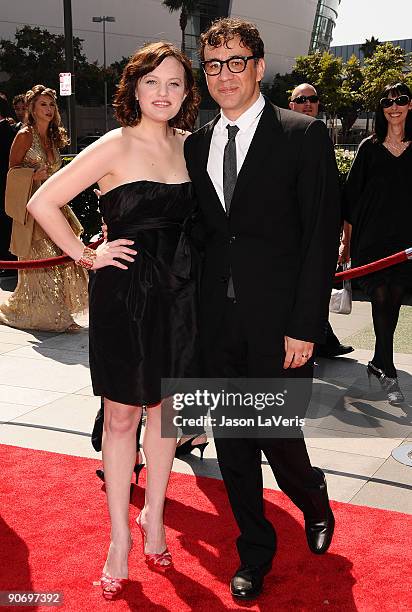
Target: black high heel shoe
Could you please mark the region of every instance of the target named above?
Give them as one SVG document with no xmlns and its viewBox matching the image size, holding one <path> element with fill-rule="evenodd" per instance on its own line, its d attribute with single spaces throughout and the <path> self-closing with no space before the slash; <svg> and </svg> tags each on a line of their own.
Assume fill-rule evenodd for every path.
<svg viewBox="0 0 412 612">
<path fill-rule="evenodd" d="M 397 405 L 403 403 L 405 400 L 404 396 L 399 386 L 397 377 L 391 378 L 385 375 L 385 374 L 381 369 L 376 367 L 372 362 L 369 362 L 367 366 L 367 371 L 369 382 L 370 387 L 371 385 L 371 375 L 375 376 L 378 380 L 382 388 L 385 392 L 387 396 L 389 402 L 393 405 Z"/>
<path fill-rule="evenodd" d="M 193 440 L 194 440 L 199 436 L 197 434 L 183 443 L 183 444 L 176 446 L 175 457 L 178 458 L 191 453 L 196 449 L 199 449 L 200 453 L 200 458 L 202 461 L 205 449 L 208 446 L 209 442 L 198 444 L 192 444 Z"/>
<path fill-rule="evenodd" d="M 135 475 L 135 479 L 136 485 L 138 485 L 138 481 L 141 470 L 145 467 L 145 466 L 144 462 L 140 464 L 135 464 L 133 471 Z M 96 472 L 97 477 L 104 482 L 105 482 L 104 470 L 102 469 L 97 469 Z"/>
</svg>

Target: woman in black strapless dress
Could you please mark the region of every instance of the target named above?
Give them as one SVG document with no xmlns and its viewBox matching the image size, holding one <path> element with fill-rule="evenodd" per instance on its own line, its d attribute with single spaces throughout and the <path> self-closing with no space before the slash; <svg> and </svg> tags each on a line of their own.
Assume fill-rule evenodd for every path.
<svg viewBox="0 0 412 612">
<path fill-rule="evenodd" d="M 129 488 L 136 455 L 136 429 L 141 417 L 142 405 L 147 406 L 147 420 L 143 445 L 147 467 L 145 505 L 136 521 L 143 537 L 143 550 L 147 566 L 156 571 L 164 571 L 172 567 L 172 559 L 166 545 L 163 517 L 165 495 L 176 446 L 176 438 L 161 437 L 162 392 L 161 378 L 195 377 L 197 364 L 197 311 L 199 266 L 198 257 L 188 235 L 195 210 L 193 189 L 188 176 L 183 153 L 184 140 L 196 117 L 199 101 L 189 60 L 173 44 L 161 42 L 146 45 L 133 56 L 123 73 L 114 102 L 117 117 L 123 127 L 105 135 L 47 182 L 29 203 L 29 210 L 55 242 L 80 265 L 92 270 L 90 285 L 90 365 L 94 394 L 104 397 L 103 456 L 106 488 L 111 524 L 111 543 L 100 583 L 105 599 L 112 599 L 121 593 L 128 578 L 128 556 L 132 543 L 129 527 Z M 100 208 L 108 229 L 108 240 L 94 252 L 83 245 L 70 230 L 59 209 L 83 189 L 96 182 L 101 192 Z"/>
<path fill-rule="evenodd" d="M 187 232 L 195 206 L 192 183 L 188 182 L 177 184 L 164 184 L 152 181 L 142 180 L 118 186 L 100 197 L 100 210 L 107 225 L 109 242 L 123 237 L 133 240 L 138 252 L 134 261 L 125 272 L 113 267 L 102 268 L 92 275 L 90 286 L 90 364 L 94 393 L 123 404 L 136 405 L 157 405 L 161 399 L 160 378 L 189 377 L 196 374 L 197 310 L 196 255 L 187 236 Z"/>
</svg>

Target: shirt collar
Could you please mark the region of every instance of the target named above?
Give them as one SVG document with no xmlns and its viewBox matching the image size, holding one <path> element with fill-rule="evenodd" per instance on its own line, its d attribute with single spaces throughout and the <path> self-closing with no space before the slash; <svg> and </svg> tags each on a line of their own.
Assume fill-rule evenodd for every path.
<svg viewBox="0 0 412 612">
<path fill-rule="evenodd" d="M 263 110 L 265 105 L 265 100 L 261 92 L 258 99 L 254 102 L 252 106 L 247 109 L 236 121 L 232 121 L 225 116 L 223 111 L 221 109 L 221 116 L 219 122 L 218 127 L 221 132 L 225 131 L 227 124 L 234 125 L 238 126 L 240 132 L 246 132 L 250 128 L 253 123 Z"/>
</svg>

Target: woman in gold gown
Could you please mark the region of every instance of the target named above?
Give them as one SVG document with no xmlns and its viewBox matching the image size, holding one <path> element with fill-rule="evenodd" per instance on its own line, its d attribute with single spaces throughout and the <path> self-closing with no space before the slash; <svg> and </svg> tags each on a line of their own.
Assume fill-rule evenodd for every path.
<svg viewBox="0 0 412 612">
<path fill-rule="evenodd" d="M 17 287 L 12 295 L 0 308 L 0 322 L 15 328 L 55 331 L 75 331 L 81 328 L 74 320 L 72 315 L 84 311 L 87 306 L 87 272 L 82 268 L 71 263 L 66 265 L 46 268 L 19 270 Z M 62 163 L 59 150 L 68 144 L 67 134 L 61 123 L 60 115 L 57 108 L 55 91 L 42 85 L 37 85 L 26 93 L 27 113 L 27 124 L 17 133 L 10 152 L 10 167 L 24 166 L 34 168 L 32 194 L 46 180 L 60 168 Z M 10 250 L 21 260 L 34 260 L 59 256 L 63 253 L 48 237 L 34 219 L 29 217 L 24 224 L 14 218 Z M 66 218 L 78 237 L 82 232 L 82 227 L 71 209 L 66 205 L 63 210 Z"/>
</svg>

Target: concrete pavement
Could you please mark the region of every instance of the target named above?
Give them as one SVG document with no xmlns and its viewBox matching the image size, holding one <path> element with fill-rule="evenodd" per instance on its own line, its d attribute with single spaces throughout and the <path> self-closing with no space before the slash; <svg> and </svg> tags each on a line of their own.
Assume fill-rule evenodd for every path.
<svg viewBox="0 0 412 612">
<path fill-rule="evenodd" d="M 408 401 L 401 407 L 391 407 L 382 396 L 376 381 L 371 391 L 368 387 L 365 365 L 371 357 L 370 334 L 370 305 L 366 302 L 355 302 L 350 316 L 331 315 L 331 323 L 340 340 L 360 338 L 355 351 L 346 357 L 332 360 L 320 360 L 315 372 L 328 381 L 328 385 L 315 384 L 315 395 L 318 400 L 310 410 L 305 432 L 311 461 L 326 471 L 330 498 L 340 501 L 410 513 L 412 509 L 412 467 L 404 466 L 391 456 L 393 449 L 412 442 L 412 352 L 398 352 L 394 361 L 398 367 L 400 384 Z M 88 365 L 87 316 L 77 319 L 86 329 L 75 334 L 37 332 L 17 330 L 0 325 L 0 443 L 94 458 L 98 457 L 90 445 L 90 433 L 100 400 L 92 395 Z M 183 460 L 175 460 L 173 470 L 220 478 L 213 441 L 211 440 L 202 463 L 194 454 Z M 262 464 L 266 488 L 278 488 L 265 460 Z M 0 283 L 0 301 L 5 300 L 14 284 L 3 279 Z M 403 321 L 410 321 L 412 307 L 404 306 L 399 327 L 404 330 Z M 412 346 L 404 341 L 406 331 L 402 331 L 402 347 L 408 351 Z M 348 388 L 344 398 L 339 391 L 343 387 Z"/>
</svg>

